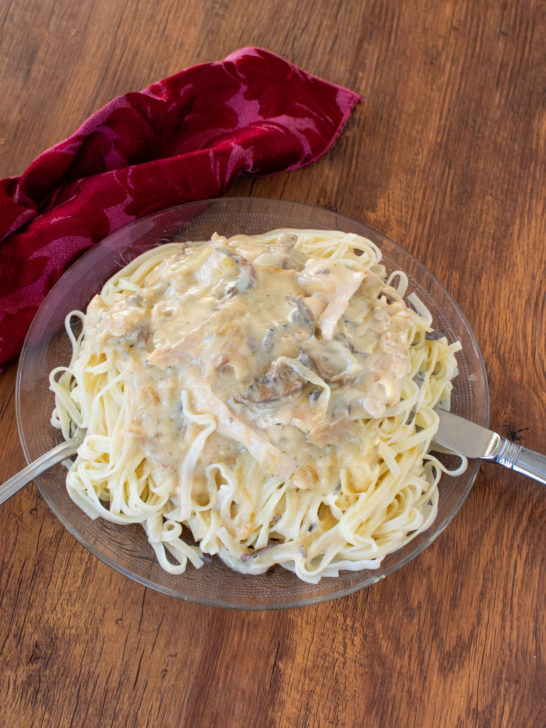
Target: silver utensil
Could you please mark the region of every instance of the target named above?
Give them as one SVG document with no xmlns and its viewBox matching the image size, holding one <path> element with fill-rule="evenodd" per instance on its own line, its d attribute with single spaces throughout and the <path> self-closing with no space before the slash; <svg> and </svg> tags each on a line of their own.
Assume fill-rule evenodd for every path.
<svg viewBox="0 0 546 728">
<path fill-rule="evenodd" d="M 528 449 L 501 436 L 497 433 L 487 429 L 457 415 L 438 408 L 436 411 L 441 419 L 439 429 L 434 438 L 434 442 L 469 458 L 479 458 L 496 462 L 506 467 L 536 480 L 546 485 L 546 456 Z"/>
<path fill-rule="evenodd" d="M 433 440 L 440 445 L 470 458 L 478 458 L 493 461 L 536 480 L 546 486 L 546 456 L 528 449 L 501 436 L 497 433 L 459 416 L 441 409 L 436 409 L 440 419 L 439 429 Z M 31 463 L 25 468 L 0 485 L 0 505 L 7 500 L 35 477 L 56 464 L 75 454 L 83 439 L 85 432 L 79 428 L 72 438 L 60 444 Z"/>
<path fill-rule="evenodd" d="M 75 454 L 83 439 L 86 430 L 78 429 L 74 436 L 70 439 L 60 444 L 31 463 L 18 473 L 9 479 L 0 486 L 0 504 L 2 504 L 23 487 L 41 473 L 58 463 Z"/>
</svg>

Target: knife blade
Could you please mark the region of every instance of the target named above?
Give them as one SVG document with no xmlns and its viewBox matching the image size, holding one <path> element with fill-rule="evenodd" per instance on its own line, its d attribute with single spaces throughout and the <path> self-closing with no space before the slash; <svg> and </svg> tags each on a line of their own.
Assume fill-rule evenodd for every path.
<svg viewBox="0 0 546 728">
<path fill-rule="evenodd" d="M 448 411 L 437 407 L 436 411 L 439 417 L 439 428 L 434 437 L 434 442 L 469 458 L 476 458 L 491 460 L 534 479 L 546 485 L 546 456 L 528 449 L 503 437 L 495 432 Z"/>
<path fill-rule="evenodd" d="M 500 435 L 473 422 L 438 407 L 436 411 L 439 417 L 439 428 L 434 438 L 436 443 L 453 450 L 470 458 L 483 458 L 488 459 L 494 455 L 501 439 Z"/>
</svg>

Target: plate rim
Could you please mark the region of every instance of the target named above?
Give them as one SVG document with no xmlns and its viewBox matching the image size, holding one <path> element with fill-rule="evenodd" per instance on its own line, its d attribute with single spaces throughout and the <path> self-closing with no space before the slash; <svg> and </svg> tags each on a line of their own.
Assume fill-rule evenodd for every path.
<svg viewBox="0 0 546 728">
<path fill-rule="evenodd" d="M 129 229 L 143 228 L 154 219 L 179 210 L 201 205 L 205 207 L 204 216 L 211 207 L 228 206 L 233 203 L 276 204 L 280 207 L 305 208 L 310 212 L 317 211 L 333 215 L 337 225 L 339 220 L 362 226 L 401 252 L 419 268 L 424 269 L 447 298 L 471 339 L 479 368 L 483 376 L 484 392 L 484 426 L 489 427 L 490 407 L 490 391 L 484 359 L 475 334 L 464 313 L 447 288 L 425 264 L 411 252 L 362 220 L 350 217 L 336 210 L 332 210 L 322 206 L 279 198 L 236 196 L 226 196 L 183 203 L 158 210 L 123 226 L 89 248 L 70 265 L 47 294 L 32 321 L 26 336 L 17 367 L 15 395 L 15 405 L 18 434 L 26 461 L 31 463 L 32 457 L 26 440 L 21 400 L 21 391 L 25 365 L 33 334 L 48 303 L 80 266 L 84 265 L 87 258 L 97 254 L 97 246 L 106 247 L 114 242 L 117 236 L 123 237 Z M 182 600 L 207 606 L 255 611 L 291 608 L 313 605 L 352 594 L 376 583 L 407 565 L 421 554 L 434 542 L 453 520 L 467 499 L 480 469 L 480 460 L 470 461 L 466 472 L 470 472 L 464 493 L 457 507 L 450 511 L 439 524 L 434 523 L 424 534 L 432 529 L 431 533 L 402 559 L 380 573 L 374 574 L 369 570 L 363 570 L 368 576 L 365 583 L 357 582 L 346 587 L 302 599 L 288 600 L 273 603 L 232 601 L 184 594 L 135 572 L 104 554 L 81 534 L 59 510 L 49 496 L 48 490 L 39 476 L 34 480 L 42 497 L 61 524 L 84 548 L 110 567 L 140 584 Z M 341 578 L 328 576 L 328 583 Z M 264 214 L 256 212 L 255 214 L 263 218 Z M 248 579 L 256 577 L 248 575 Z"/>
</svg>

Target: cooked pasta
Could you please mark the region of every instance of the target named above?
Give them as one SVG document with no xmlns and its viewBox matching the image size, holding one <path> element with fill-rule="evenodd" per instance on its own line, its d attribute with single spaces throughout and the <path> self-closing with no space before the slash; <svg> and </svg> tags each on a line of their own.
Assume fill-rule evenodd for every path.
<svg viewBox="0 0 546 728">
<path fill-rule="evenodd" d="M 345 570 L 377 568 L 384 557 L 430 525 L 436 516 L 439 478 L 444 467 L 429 450 L 437 427 L 436 404 L 449 402 L 459 345 L 432 331 L 431 315 L 414 295 L 406 296 L 407 278 L 401 271 L 387 277 L 379 249 L 368 239 L 335 231 L 282 229 L 260 235 L 212 236 L 211 241 L 169 243 L 149 250 L 111 277 L 84 313 L 74 311 L 65 319 L 73 350 L 71 363 L 51 371 L 50 383 L 57 399 L 51 422 L 68 438 L 76 425 L 87 432 L 66 478 L 69 495 L 91 518 L 102 517 L 119 524 L 141 523 L 162 567 L 173 574 L 204 563 L 203 555 L 216 555 L 236 571 L 259 575 L 277 563 L 310 583 Z M 81 320 L 81 332 L 76 336 L 71 328 L 75 318 Z"/>
</svg>

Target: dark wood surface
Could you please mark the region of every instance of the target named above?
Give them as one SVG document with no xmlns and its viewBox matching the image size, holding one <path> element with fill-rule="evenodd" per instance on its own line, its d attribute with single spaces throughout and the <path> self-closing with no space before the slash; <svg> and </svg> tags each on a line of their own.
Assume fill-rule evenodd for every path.
<svg viewBox="0 0 546 728">
<path fill-rule="evenodd" d="M 480 343 L 490 378 L 492 424 L 534 449 L 545 451 L 546 229 L 545 4 L 539 0 L 348 0 L 284 0 L 228 2 L 224 0 L 28 0 L 0 0 L 0 176 L 18 175 L 39 152 L 65 137 L 92 112 L 117 94 L 137 89 L 193 63 L 219 59 L 241 46 L 256 44 L 270 49 L 309 70 L 365 95 L 333 152 L 305 170 L 258 180 L 239 180 L 230 193 L 277 197 L 323 205 L 359 219 L 382 231 L 422 259 L 460 303 Z M 190 605 L 137 585 L 92 557 L 56 521 L 32 484 L 0 508 L 0 725 L 14 727 L 162 726 L 421 727 L 512 726 L 533 728 L 546 725 L 545 551 L 546 493 L 544 486 L 486 463 L 461 511 L 437 541 L 410 565 L 367 590 L 333 602 L 296 610 L 249 613 Z M 14 417 L 15 368 L 0 375 L 0 482 L 24 465 Z"/>
</svg>

